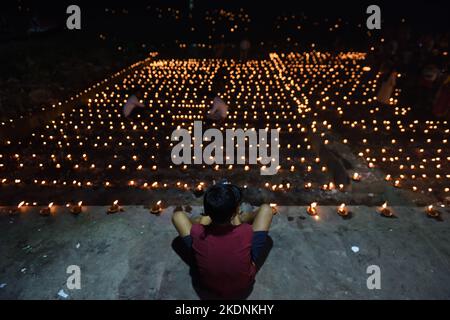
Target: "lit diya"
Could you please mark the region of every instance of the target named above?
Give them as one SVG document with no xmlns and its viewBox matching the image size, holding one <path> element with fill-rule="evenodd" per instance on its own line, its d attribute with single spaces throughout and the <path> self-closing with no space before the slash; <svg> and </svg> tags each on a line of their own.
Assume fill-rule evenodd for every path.
<svg viewBox="0 0 450 320">
<path fill-rule="evenodd" d="M 111 214 L 116 213 L 120 211 L 124 211 L 123 210 L 118 204 L 118 200 L 116 200 L 114 201 L 112 206 L 108 208 L 107 214 Z"/>
<path fill-rule="evenodd" d="M 356 182 L 362 181 L 361 180 L 361 175 L 359 173 L 355 172 L 352 177 L 352 180 Z"/>
<path fill-rule="evenodd" d="M 272 213 L 275 214 L 273 215 L 278 214 L 278 210 L 277 205 L 276 203 L 271 203 L 269 204 L 272 210 Z"/>
<path fill-rule="evenodd" d="M 47 216 L 51 215 L 51 209 L 53 205 L 53 202 L 51 202 L 47 207 L 40 210 L 40 215 L 43 216 Z"/>
<path fill-rule="evenodd" d="M 346 207 L 345 203 L 342 203 L 338 208 L 337 212 L 341 217 L 345 217 L 348 216 L 349 213 Z"/>
<path fill-rule="evenodd" d="M 150 211 L 151 214 L 153 214 L 157 215 L 161 214 L 162 210 L 161 203 L 163 201 L 159 200 L 155 205 L 153 205 Z"/>
<path fill-rule="evenodd" d="M 202 196 L 204 193 L 203 184 L 199 184 L 194 190 L 193 192 L 194 194 L 197 198 Z"/>
<path fill-rule="evenodd" d="M 25 201 L 21 201 L 23 202 L 20 202 L 16 208 L 12 208 L 7 211 L 10 214 L 14 214 L 21 211 L 21 208 L 25 205 Z"/>
<path fill-rule="evenodd" d="M 439 219 L 440 217 L 440 212 L 434 209 L 433 205 L 429 205 L 426 210 L 427 216 L 431 218 Z"/>
<path fill-rule="evenodd" d="M 75 205 L 70 208 L 70 212 L 75 215 L 77 215 L 81 213 L 82 211 L 82 201 L 79 201 L 78 204 Z"/>
<path fill-rule="evenodd" d="M 307 213 L 312 216 L 317 216 L 317 202 L 312 202 L 314 203 L 311 203 L 309 207 L 307 209 Z"/>
<path fill-rule="evenodd" d="M 389 217 L 389 218 L 394 216 L 390 209 L 387 206 L 387 202 L 386 202 L 381 206 L 380 213 L 381 215 L 385 217 Z"/>
</svg>

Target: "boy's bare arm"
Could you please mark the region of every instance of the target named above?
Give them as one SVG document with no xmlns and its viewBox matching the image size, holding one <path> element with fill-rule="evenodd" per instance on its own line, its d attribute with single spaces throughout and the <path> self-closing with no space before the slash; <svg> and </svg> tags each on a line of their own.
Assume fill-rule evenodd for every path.
<svg viewBox="0 0 450 320">
<path fill-rule="evenodd" d="M 209 216 L 205 216 L 201 215 L 190 219 L 193 224 L 196 224 L 209 225 L 211 222 L 212 221 L 210 217 Z"/>
<path fill-rule="evenodd" d="M 268 231 L 270 228 L 273 216 L 276 212 L 275 208 L 273 208 L 269 205 L 267 204 L 263 204 L 259 209 L 253 223 L 253 231 Z"/>
<path fill-rule="evenodd" d="M 246 223 L 252 224 L 255 218 L 260 210 L 269 210 L 269 207 L 274 215 L 277 213 L 276 208 L 272 207 L 271 206 L 267 204 L 263 204 L 260 208 L 257 209 L 252 212 L 245 212 L 241 213 L 240 218 L 241 222 Z"/>
<path fill-rule="evenodd" d="M 253 224 L 254 231 L 267 231 L 270 227 L 272 221 L 272 217 L 276 214 L 276 209 L 267 204 L 263 204 L 262 206 L 253 212 L 243 213 L 240 216 L 240 220 L 249 224 Z"/>
<path fill-rule="evenodd" d="M 205 216 L 201 215 L 192 218 L 188 218 L 191 223 L 192 224 L 196 224 L 209 225 L 211 222 L 212 221 L 210 217 L 209 216 Z M 189 214 L 184 211 L 182 206 L 177 206 L 174 210 L 174 214 L 177 213 L 184 214 L 187 218 Z"/>
<path fill-rule="evenodd" d="M 175 208 L 174 212 L 172 216 L 172 222 L 181 237 L 184 237 L 189 235 L 191 230 L 192 224 L 192 223 L 185 212 L 181 210 L 176 210 L 180 208 Z"/>
</svg>

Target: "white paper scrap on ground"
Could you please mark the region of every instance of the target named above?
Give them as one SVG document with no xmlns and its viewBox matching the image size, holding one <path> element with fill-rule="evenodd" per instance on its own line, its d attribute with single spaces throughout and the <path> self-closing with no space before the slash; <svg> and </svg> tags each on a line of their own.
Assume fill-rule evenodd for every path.
<svg viewBox="0 0 450 320">
<path fill-rule="evenodd" d="M 4 286 L 5 288 L 7 284 L 5 283 L 1 283 L 0 285 L 0 289 L 4 288 Z"/>
<path fill-rule="evenodd" d="M 69 295 L 67 293 L 66 294 L 62 288 L 58 293 L 58 297 L 59 296 L 65 299 L 68 298 Z"/>
<path fill-rule="evenodd" d="M 353 246 L 352 245 L 351 250 L 355 253 L 359 252 L 359 247 L 355 246 Z"/>
</svg>

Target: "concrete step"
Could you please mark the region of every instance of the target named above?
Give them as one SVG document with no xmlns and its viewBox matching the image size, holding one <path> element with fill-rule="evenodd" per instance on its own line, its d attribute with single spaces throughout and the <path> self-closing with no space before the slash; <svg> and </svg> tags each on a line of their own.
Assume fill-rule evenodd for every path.
<svg viewBox="0 0 450 320">
<path fill-rule="evenodd" d="M 345 220 L 336 214 L 336 206 L 322 206 L 318 206 L 319 220 L 309 216 L 304 206 L 280 207 L 270 232 L 274 244 L 268 258 L 259 273 L 251 299 L 450 299 L 449 282 L 450 252 L 449 213 L 441 207 L 443 222 L 428 218 L 421 207 L 391 207 L 397 218 L 391 219 L 380 217 L 376 207 L 351 206 L 352 218 Z M 0 291 L 0 299 L 59 299 L 57 293 L 62 289 L 69 295 L 67 299 L 199 299 L 191 285 L 188 268 L 170 247 L 177 234 L 169 221 L 174 207 L 166 208 L 160 216 L 151 215 L 143 206 L 127 206 L 122 213 L 106 215 L 107 207 L 85 207 L 79 216 L 72 216 L 65 207 L 54 207 L 51 217 L 41 217 L 37 208 L 24 208 L 16 215 L 0 214 L 0 233 L 3 239 L 0 243 L 0 284 L 6 284 Z M 66 286 L 67 276 L 66 270 L 69 265 L 78 265 L 81 269 L 81 290 L 69 290 Z M 381 268 L 381 290 L 368 290 L 366 283 L 369 274 L 365 272 L 371 264 Z M 193 205 L 192 215 L 199 215 L 203 208 Z M 352 247 L 358 247 L 358 252 L 353 252 Z"/>
</svg>

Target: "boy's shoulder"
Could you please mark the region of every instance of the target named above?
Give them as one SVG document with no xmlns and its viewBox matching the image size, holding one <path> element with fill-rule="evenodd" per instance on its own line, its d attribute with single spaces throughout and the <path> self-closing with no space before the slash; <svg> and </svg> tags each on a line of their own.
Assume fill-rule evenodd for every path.
<svg viewBox="0 0 450 320">
<path fill-rule="evenodd" d="M 205 226 L 201 224 L 193 224 L 191 230 L 191 236 L 198 236 L 204 234 L 207 229 L 214 231 L 222 229 L 221 232 L 225 231 L 223 226 L 219 227 L 212 225 Z M 247 223 L 243 223 L 237 226 L 230 225 L 229 227 L 224 228 L 228 229 L 231 234 L 231 232 L 246 233 L 253 233 L 253 230 L 251 225 Z"/>
</svg>

